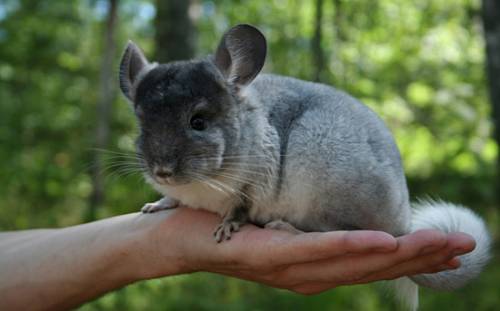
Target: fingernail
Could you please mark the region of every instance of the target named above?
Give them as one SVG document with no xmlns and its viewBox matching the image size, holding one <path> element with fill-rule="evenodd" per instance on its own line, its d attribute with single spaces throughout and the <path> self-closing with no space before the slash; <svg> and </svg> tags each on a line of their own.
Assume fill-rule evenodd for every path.
<svg viewBox="0 0 500 311">
<path fill-rule="evenodd" d="M 454 270 L 458 268 L 459 268 L 460 264 L 456 262 L 451 263 L 449 262 L 442 264 L 438 266 L 438 270 L 442 271 L 449 270 Z"/>
<path fill-rule="evenodd" d="M 456 269 L 457 267 L 453 265 L 447 264 L 443 264 L 439 266 L 438 267 L 439 271 L 452 270 Z"/>
<path fill-rule="evenodd" d="M 455 269 L 459 267 L 460 267 L 461 263 L 459 259 L 455 257 L 455 258 L 452 259 L 445 263 L 445 265 L 449 267 L 449 269 Z"/>
</svg>

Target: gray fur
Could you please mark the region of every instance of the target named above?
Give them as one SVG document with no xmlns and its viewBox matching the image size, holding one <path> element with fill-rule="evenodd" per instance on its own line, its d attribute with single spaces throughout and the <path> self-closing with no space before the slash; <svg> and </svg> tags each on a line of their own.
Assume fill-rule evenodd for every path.
<svg viewBox="0 0 500 311">
<path fill-rule="evenodd" d="M 280 140 L 281 164 L 275 171 L 282 172 L 273 178 L 278 178 L 279 195 L 264 201 L 272 200 L 272 204 L 268 204 L 251 215 L 259 223 L 265 223 L 277 218 L 285 220 L 302 230 L 309 231 L 323 231 L 358 228 L 383 230 L 398 235 L 408 232 L 410 213 L 406 184 L 398 151 L 389 132 L 380 119 L 369 109 L 345 93 L 324 85 L 306 82 L 291 78 L 263 74 L 258 77 L 247 91 L 248 97 L 262 104 L 270 126 L 267 130 L 276 132 Z M 289 210 L 304 210 L 304 203 L 313 210 L 309 213 L 288 213 Z M 304 195 L 309 197 L 308 202 L 303 202 Z"/>
<path fill-rule="evenodd" d="M 389 130 L 373 111 L 349 95 L 330 86 L 269 74 L 258 74 L 265 59 L 265 40 L 258 30 L 248 25 L 239 25 L 224 36 L 214 57 L 195 61 L 178 62 L 150 67 L 141 54 L 137 58 L 145 64 L 137 75 L 121 74 L 122 90 L 134 103 L 141 130 L 137 145 L 147 171 L 146 178 L 163 195 L 190 207 L 210 210 L 225 217 L 214 233 L 217 241 L 229 238 L 245 222 L 304 231 L 327 231 L 343 229 L 361 229 L 382 230 L 397 236 L 422 228 L 437 228 L 447 232 L 464 231 L 474 236 L 478 244 L 477 249 L 464 257 L 460 270 L 412 277 L 417 283 L 439 289 L 452 289 L 463 285 L 478 274 L 487 261 L 490 247 L 488 232 L 480 218 L 450 204 L 428 203 L 412 217 L 407 186 L 398 149 Z M 406 278 L 398 290 L 414 309 L 418 302 L 417 287 Z M 198 115 L 200 110 L 208 126 L 202 131 L 193 129 L 189 121 Z M 173 176 L 166 178 L 154 174 L 159 170 L 173 171 Z M 131 53 L 125 53 L 122 65 L 129 62 Z M 161 209 L 163 204 L 156 204 L 151 210 Z M 133 45 L 131 52 L 141 51 Z"/>
<path fill-rule="evenodd" d="M 131 41 L 128 41 L 127 45 L 120 64 L 119 73 L 119 77 L 120 87 L 124 95 L 128 98 L 133 101 L 134 97 L 135 88 L 137 84 L 141 79 L 150 69 L 157 64 L 149 64 L 140 48 L 136 44 Z"/>
</svg>

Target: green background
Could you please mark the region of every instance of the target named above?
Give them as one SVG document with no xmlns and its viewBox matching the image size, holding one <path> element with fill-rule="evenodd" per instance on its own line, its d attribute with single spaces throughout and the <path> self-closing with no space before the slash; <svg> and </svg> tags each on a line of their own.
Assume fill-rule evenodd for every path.
<svg viewBox="0 0 500 311">
<path fill-rule="evenodd" d="M 383 118 L 394 133 L 402 154 L 412 198 L 424 197 L 441 198 L 469 206 L 486 218 L 494 238 L 498 238 L 499 208 L 494 186 L 496 181 L 495 168 L 498 146 L 491 137 L 493 126 L 485 72 L 485 45 L 480 12 L 480 0 L 390 0 L 324 1 L 323 9 L 321 50 L 324 54 L 324 64 L 318 69 L 311 44 L 316 20 L 315 1 L 284 0 L 220 1 L 199 1 L 192 2 L 190 11 L 196 31 L 194 39 L 196 55 L 202 56 L 214 50 L 222 33 L 232 25 L 243 22 L 258 26 L 269 40 L 269 53 L 265 70 L 310 80 L 317 79 L 345 90 L 362 100 Z M 107 1 L 56 1 L 2 0 L 0 4 L 0 230 L 66 226 L 81 223 L 87 218 L 92 184 L 90 169 L 92 165 L 100 66 L 102 60 Z M 307 297 L 251 283 L 202 273 L 134 284 L 82 306 L 82 310 L 276 310 L 395 310 L 390 293 L 384 286 L 370 285 L 341 287 L 320 295 Z M 123 96 L 118 94 L 112 104 L 111 135 L 109 146 L 103 152 L 106 201 L 97 211 L 97 219 L 137 211 L 143 203 L 159 197 L 143 181 L 141 175 L 127 170 L 111 152 L 132 153 L 134 137 L 137 132 L 133 115 Z M 422 289 L 421 300 L 422 310 L 496 310 L 500 304 L 500 261 L 496 255 L 481 277 L 465 288 L 452 293 L 438 293 Z M 115 73 L 122 48 L 130 37 L 152 57 L 154 50 L 155 2 L 123 0 L 119 4 L 116 38 Z"/>
</svg>

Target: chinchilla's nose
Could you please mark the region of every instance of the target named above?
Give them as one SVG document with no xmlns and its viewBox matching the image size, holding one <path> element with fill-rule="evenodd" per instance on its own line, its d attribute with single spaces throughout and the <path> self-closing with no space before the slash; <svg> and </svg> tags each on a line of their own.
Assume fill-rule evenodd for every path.
<svg viewBox="0 0 500 311">
<path fill-rule="evenodd" d="M 165 167 L 155 167 L 154 172 L 154 173 L 158 178 L 165 179 L 173 176 L 173 169 Z"/>
</svg>

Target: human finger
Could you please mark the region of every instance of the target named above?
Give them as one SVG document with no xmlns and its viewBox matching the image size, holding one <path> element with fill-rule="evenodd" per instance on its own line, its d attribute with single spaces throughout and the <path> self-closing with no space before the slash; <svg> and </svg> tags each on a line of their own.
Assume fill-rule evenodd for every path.
<svg viewBox="0 0 500 311">
<path fill-rule="evenodd" d="M 388 253 L 381 253 L 349 254 L 342 256 L 333 257 L 326 260 L 316 261 L 300 264 L 290 266 L 281 273 L 283 278 L 293 279 L 296 283 L 311 282 L 322 282 L 351 283 L 362 279 L 375 272 L 387 270 L 389 268 L 418 256 L 423 253 L 435 252 L 442 248 L 446 245 L 446 236 L 438 231 L 432 230 L 425 230 L 402 237 L 398 238 L 399 245 L 396 251 Z"/>
<path fill-rule="evenodd" d="M 321 233 L 306 233 L 295 235 L 285 232 L 280 232 L 276 230 L 254 230 L 245 235 L 245 229 L 241 232 L 225 245 L 238 256 L 245 257 L 251 262 L 263 264 L 270 266 L 279 265 L 288 265 L 316 261 L 342 255 L 356 253 L 379 252 L 383 253 L 393 251 L 397 248 L 397 242 L 395 238 L 389 234 L 379 231 L 336 231 Z"/>
<path fill-rule="evenodd" d="M 472 251 L 474 249 L 475 245 L 473 238 L 466 234 L 460 233 L 452 233 L 447 235 L 447 243 L 446 247 L 439 251 L 415 258 L 411 260 L 401 263 L 385 271 L 380 271 L 368 276 L 366 280 L 369 281 L 384 279 L 394 279 L 406 275 L 414 275 L 424 273 L 436 273 L 445 270 L 458 268 L 460 264 L 459 256 Z"/>
</svg>

